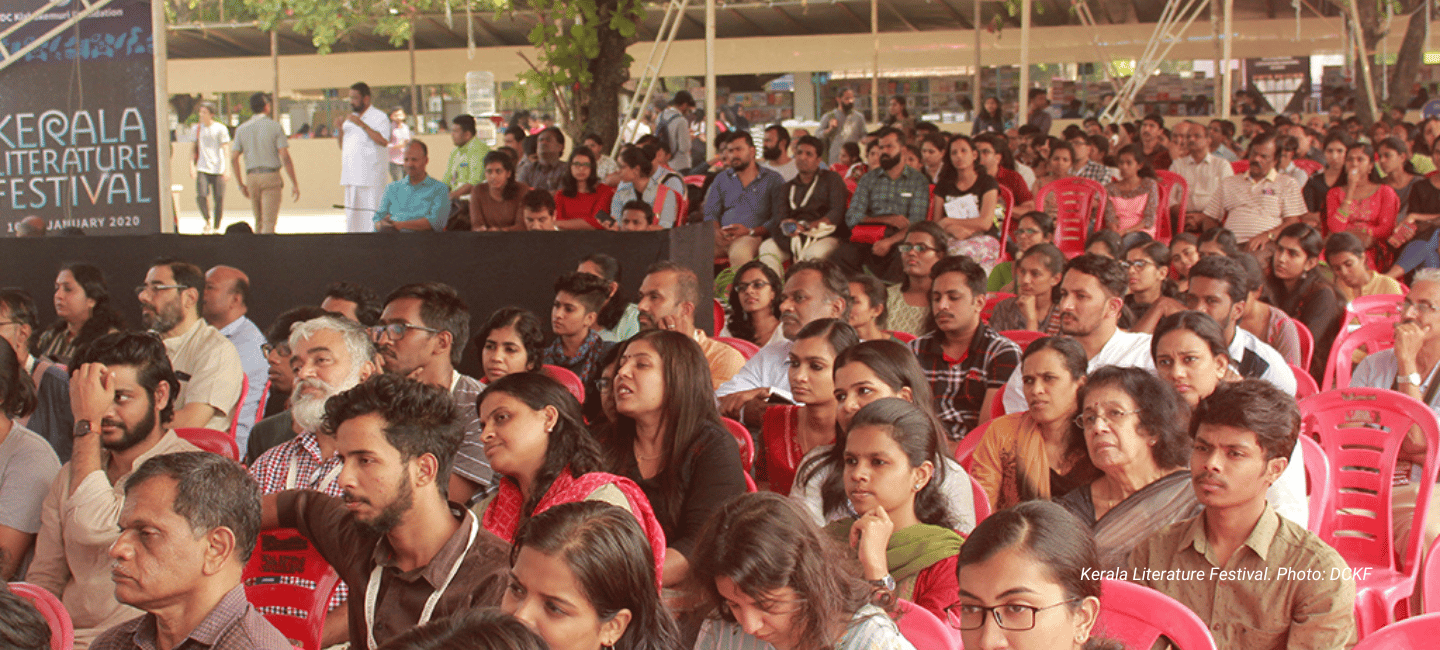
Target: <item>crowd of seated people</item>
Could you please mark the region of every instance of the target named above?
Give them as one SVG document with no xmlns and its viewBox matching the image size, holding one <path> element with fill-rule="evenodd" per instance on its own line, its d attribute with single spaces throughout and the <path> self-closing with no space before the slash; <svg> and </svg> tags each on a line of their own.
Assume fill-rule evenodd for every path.
<svg viewBox="0 0 1440 650">
<path fill-rule="evenodd" d="M 1109 577 L 1141 583 L 1193 610 L 1222 648 L 1349 648 L 1358 639 L 1355 580 L 1333 572 L 1347 561 L 1312 529 L 1296 396 L 1311 381 L 1324 385 L 1336 340 L 1354 329 L 1347 303 L 1394 293 L 1393 348 L 1360 353 L 1348 384 L 1394 391 L 1440 409 L 1440 254 L 1434 242 L 1440 192 L 1412 161 L 1433 151 L 1429 127 L 1370 145 L 1296 124 L 1248 122 L 1242 146 L 1225 127 L 1147 116 L 1123 145 L 1072 126 L 1059 138 L 994 130 L 956 138 L 908 118 L 902 102 L 890 126 L 841 144 L 769 128 L 760 157 L 746 134 L 726 137 L 723 158 L 673 170 L 669 143 L 653 138 L 607 161 L 593 138 L 562 162 L 553 142 L 522 172 L 508 150 L 492 151 L 470 194 L 469 229 L 659 229 L 697 219 L 715 222 L 717 263 L 735 268 L 715 289 L 725 313 L 712 329 L 699 322 L 715 297 L 693 269 L 660 259 L 629 296 L 616 259 L 597 252 L 545 283 L 550 319 L 517 306 L 472 315 L 455 288 L 437 280 L 376 290 L 339 282 L 314 305 L 294 305 L 251 337 L 234 337 L 217 304 L 254 291 L 240 270 L 159 259 L 139 278 L 144 334 L 115 315 L 100 266 L 67 263 L 55 278 L 56 323 L 43 328 L 25 290 L 0 290 L 0 449 L 0 576 L 49 590 L 71 617 L 77 648 L 289 647 L 243 582 L 261 530 L 293 527 L 338 574 L 320 641 L 369 650 L 456 647 L 459 641 L 562 650 L 709 648 L 925 649 L 907 617 L 934 616 L 970 647 L 1114 648 L 1101 622 Z M 1062 215 L 1034 191 L 1073 175 L 1108 187 L 1083 246 L 1056 240 Z M 253 406 L 237 460 L 204 450 L 181 433 L 204 427 L 229 434 L 248 375 L 264 374 L 273 390 Z M 0 590 L 0 641 L 18 648 L 45 644 L 27 604 Z M 1407 538 L 1420 492 L 1437 488 L 1418 468 L 1393 490 L 1397 547 Z M 1173 580 L 1173 575 L 1282 568 L 1323 572 L 1322 580 Z M 1166 166 L 1209 197 L 1185 205 L 1159 189 Z M 1424 441 L 1409 433 L 1401 461 L 1424 463 Z M 1440 533 L 1440 498 L 1421 532 L 1424 548 Z M 695 194 L 679 177 L 710 175 L 708 191 Z M 834 131 L 854 122 L 842 101 Z"/>
</svg>

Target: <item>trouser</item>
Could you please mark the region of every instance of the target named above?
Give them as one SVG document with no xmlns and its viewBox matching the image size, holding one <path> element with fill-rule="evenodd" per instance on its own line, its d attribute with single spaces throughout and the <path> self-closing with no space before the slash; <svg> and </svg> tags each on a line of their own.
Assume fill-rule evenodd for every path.
<svg viewBox="0 0 1440 650">
<path fill-rule="evenodd" d="M 903 269 L 898 251 L 892 246 L 886 255 L 878 256 L 873 253 L 872 244 L 862 244 L 844 240 L 835 250 L 829 258 L 848 275 L 862 273 L 867 265 L 875 276 L 887 283 L 894 284 L 903 280 Z"/>
<path fill-rule="evenodd" d="M 742 236 L 727 242 L 722 231 L 717 227 L 715 234 L 715 256 L 728 256 L 731 268 L 738 268 L 756 257 L 761 244 L 761 238 L 751 235 Z"/>
<path fill-rule="evenodd" d="M 384 186 L 365 186 L 345 185 L 345 212 L 347 228 L 347 232 L 374 232 L 374 216 L 382 198 L 385 190 Z"/>
<path fill-rule="evenodd" d="M 284 185 L 280 172 L 247 173 L 249 198 L 251 200 L 256 232 L 262 234 L 274 234 Z"/>
<path fill-rule="evenodd" d="M 203 218 L 207 223 L 213 223 L 214 227 L 218 229 L 222 220 L 224 191 L 225 187 L 223 175 L 197 172 L 196 181 L 196 195 L 197 203 Z M 208 203 L 208 198 L 213 193 L 215 206 L 213 222 L 211 220 L 211 214 Z"/>
<path fill-rule="evenodd" d="M 761 243 L 758 253 L 758 259 L 782 277 L 786 274 L 782 265 L 793 258 L 788 246 L 783 247 L 770 238 Z M 828 258 L 841 243 L 837 237 L 824 237 L 812 241 L 800 250 L 799 261 Z"/>
<path fill-rule="evenodd" d="M 1419 487 L 1413 481 L 1411 484 L 1394 488 L 1391 496 L 1393 543 L 1395 549 L 1404 549 L 1408 543 L 1413 524 L 1413 519 Z M 1440 533 L 1440 484 L 1428 484 L 1431 494 L 1427 509 L 1428 513 L 1420 547 L 1422 555 L 1421 562 L 1422 566 L 1432 558 L 1423 557 Z M 1421 583 L 1417 580 L 1415 593 L 1412 597 L 1412 613 L 1421 611 L 1419 598 Z"/>
<path fill-rule="evenodd" d="M 406 175 L 403 165 L 390 162 L 388 165 L 389 174 L 392 181 L 397 181 L 406 176 Z"/>
</svg>

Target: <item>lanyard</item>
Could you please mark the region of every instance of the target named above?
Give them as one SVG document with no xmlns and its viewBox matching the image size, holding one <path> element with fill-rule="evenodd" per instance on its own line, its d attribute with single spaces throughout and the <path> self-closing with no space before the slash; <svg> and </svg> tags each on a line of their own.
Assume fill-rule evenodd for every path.
<svg viewBox="0 0 1440 650">
<path fill-rule="evenodd" d="M 478 521 L 472 517 L 468 540 L 465 549 L 455 561 L 443 583 L 427 600 L 416 626 L 423 626 L 429 621 L 439 600 L 453 580 L 474 542 L 480 527 Z M 371 572 L 366 590 L 364 615 L 365 619 L 368 647 L 372 650 L 378 647 L 374 637 L 374 614 L 378 591 L 383 572 L 383 565 L 377 564 Z"/>
<path fill-rule="evenodd" d="M 795 210 L 802 206 L 808 204 L 815 189 L 818 184 L 819 173 L 815 176 L 800 203 L 797 205 L 795 201 L 795 191 L 797 186 L 791 184 L 789 195 L 789 202 L 791 210 Z"/>
<path fill-rule="evenodd" d="M 298 470 L 298 456 L 292 456 L 289 463 L 285 485 L 286 490 L 297 488 Z M 325 492 L 337 477 L 340 472 L 343 468 L 343 464 L 338 464 L 324 475 L 320 482 L 314 489 L 320 492 Z"/>
</svg>

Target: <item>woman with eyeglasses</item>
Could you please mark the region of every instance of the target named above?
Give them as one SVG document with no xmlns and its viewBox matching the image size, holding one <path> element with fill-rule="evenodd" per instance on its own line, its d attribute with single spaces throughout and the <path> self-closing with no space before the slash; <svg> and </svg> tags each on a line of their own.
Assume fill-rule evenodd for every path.
<svg viewBox="0 0 1440 650">
<path fill-rule="evenodd" d="M 1013 259 L 1017 260 L 1032 247 L 1041 243 L 1052 243 L 1055 230 L 1055 219 L 1042 211 L 1032 211 L 1021 215 L 1016 221 L 1007 244 L 1007 254 Z M 1002 261 L 991 271 L 987 281 L 987 290 L 991 292 L 1003 292 L 1016 293 L 1014 263 L 1010 261 Z"/>
<path fill-rule="evenodd" d="M 962 633 L 964 648 L 1008 648 L 1012 650 L 1123 650 L 1122 644 L 1092 636 L 1101 610 L 1102 584 L 1096 543 L 1086 526 L 1063 508 L 1047 501 L 1031 501 L 997 512 L 978 525 L 961 550 L 958 561 L 959 602 L 947 610 L 947 622 Z"/>
<path fill-rule="evenodd" d="M 98 267 L 84 263 L 71 263 L 62 267 L 56 277 L 53 304 L 57 317 L 55 322 L 32 336 L 29 349 L 33 355 L 61 364 L 68 364 L 76 349 L 105 334 L 125 329 L 124 319 L 112 305 L 103 273 Z"/>
<path fill-rule="evenodd" d="M 639 147 L 631 145 L 622 149 L 618 158 L 620 178 L 622 182 L 617 186 L 610 205 L 610 215 L 617 217 L 623 213 L 623 205 L 634 200 L 642 200 L 651 204 L 659 225 L 664 228 L 670 228 L 676 225 L 679 204 L 682 198 L 675 190 L 663 183 L 653 182 L 653 160 Z"/>
<path fill-rule="evenodd" d="M 615 189 L 603 183 L 597 171 L 597 155 L 587 147 L 576 147 L 568 160 L 570 173 L 562 178 L 560 191 L 555 193 L 556 208 L 554 218 L 557 227 L 562 230 L 577 230 L 606 229 L 605 225 L 598 220 L 596 214 L 610 209 Z"/>
<path fill-rule="evenodd" d="M 828 537 L 790 500 L 774 493 L 762 492 L 739 496 L 720 508 L 706 526 L 697 549 L 692 592 L 703 621 L 694 650 L 915 650 L 883 608 L 890 604 L 886 594 L 860 577 L 854 562 L 846 560 L 840 546 Z"/>
<path fill-rule="evenodd" d="M 768 475 L 772 490 L 787 495 L 795 477 L 795 471 L 804 455 L 819 446 L 833 444 L 836 432 L 836 402 L 832 367 L 836 356 L 860 341 L 856 331 L 845 322 L 837 319 L 821 319 L 808 324 L 798 333 L 787 359 L 788 373 L 792 396 L 799 405 L 774 405 L 766 409 L 761 431 L 765 444 Z"/>
<path fill-rule="evenodd" d="M 949 249 L 952 239 L 949 233 L 933 221 L 921 221 L 910 226 L 902 243 L 895 246 L 901 257 L 904 275 L 901 284 L 890 286 L 887 303 L 888 323 L 891 330 L 906 332 L 917 336 L 924 333 L 930 314 L 930 271 L 935 263 L 949 255 Z"/>
<path fill-rule="evenodd" d="M 1127 367 L 1105 366 L 1088 376 L 1079 396 L 1082 409 L 1077 419 L 1083 430 L 1090 461 L 1101 473 L 1099 478 L 1064 495 L 1058 501 L 1092 527 L 1101 556 L 1101 567 L 1113 568 L 1125 567 L 1130 550 L 1139 542 L 1166 525 L 1194 516 L 1201 509 L 1191 486 L 1188 468 L 1189 442 L 1186 427 L 1190 411 L 1173 388 L 1145 369 Z"/>
<path fill-rule="evenodd" d="M 784 285 L 775 271 L 758 260 L 753 260 L 741 266 L 736 272 L 729 291 L 728 303 L 730 307 L 726 327 L 720 335 L 743 339 L 762 347 L 784 336 L 779 326 L 780 293 Z"/>
<path fill-rule="evenodd" d="M 1169 248 L 1163 243 L 1153 240 L 1134 245 L 1125 251 L 1122 263 L 1128 270 L 1128 291 L 1123 302 L 1136 320 L 1141 320 L 1162 297 L 1176 299 L 1179 293 L 1174 282 L 1167 278 L 1172 257 Z"/>
<path fill-rule="evenodd" d="M 1050 336 L 1033 341 L 1025 349 L 1020 370 L 1028 409 L 992 420 L 973 456 L 970 473 L 986 492 L 993 510 L 999 510 L 1030 500 L 1048 500 L 1096 479 L 1096 471 L 1089 459 L 1082 430 L 1075 420 L 1079 411 L 1078 394 L 1086 379 L 1087 357 L 1080 343 L 1069 337 Z"/>
<path fill-rule="evenodd" d="M 953 239 L 949 246 L 951 255 L 967 255 L 989 271 L 1000 259 L 997 224 L 1003 222 L 1004 208 L 1000 201 L 998 184 L 978 161 L 978 154 L 973 141 L 967 136 L 957 135 L 950 140 L 934 190 L 932 221 L 938 223 Z"/>
</svg>

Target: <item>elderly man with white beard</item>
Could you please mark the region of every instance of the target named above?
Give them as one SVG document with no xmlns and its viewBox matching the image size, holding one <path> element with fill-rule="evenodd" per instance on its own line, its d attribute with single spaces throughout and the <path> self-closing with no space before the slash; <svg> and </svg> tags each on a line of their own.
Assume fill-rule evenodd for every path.
<svg viewBox="0 0 1440 650">
<path fill-rule="evenodd" d="M 309 489 L 338 497 L 342 492 L 336 479 L 342 467 L 342 461 L 335 453 L 335 435 L 324 431 L 322 426 L 327 399 L 357 385 L 378 371 L 373 361 L 375 352 L 369 333 L 357 323 L 334 316 L 323 316 L 294 324 L 289 340 L 292 356 L 290 362 L 295 378 L 289 411 L 300 433 L 293 439 L 272 448 L 260 456 L 250 469 L 263 495 L 290 489 Z M 327 646 L 348 641 L 346 587 L 339 583 L 328 605 L 323 644 Z"/>
</svg>

